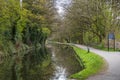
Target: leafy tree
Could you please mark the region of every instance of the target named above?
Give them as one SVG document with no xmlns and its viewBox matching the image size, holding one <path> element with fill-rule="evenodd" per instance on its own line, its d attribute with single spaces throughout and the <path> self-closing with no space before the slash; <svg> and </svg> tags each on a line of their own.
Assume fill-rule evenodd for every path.
<svg viewBox="0 0 120 80">
<path fill-rule="evenodd" d="M 114 13 L 115 11 L 113 10 L 116 10 L 118 6 L 117 5 L 119 3 L 117 2 L 116 1 L 117 4 L 114 3 L 116 2 L 114 0 L 112 3 L 110 1 L 102 0 L 88 0 L 90 1 L 82 0 L 73 0 L 72 3 L 72 5 L 67 8 L 65 8 L 66 10 L 66 15 L 65 15 L 63 23 L 62 28 L 66 29 L 64 30 L 60 29 L 62 30 L 60 34 L 64 34 L 63 37 L 63 39 L 67 41 L 67 43 L 69 39 L 69 42 L 78 42 L 82 44 L 85 43 L 85 44 L 88 43 L 100 43 L 106 38 L 108 33 L 110 32 L 108 31 L 117 31 L 117 29 L 115 29 L 119 26 L 117 26 L 119 22 L 119 21 L 116 20 L 116 18 L 118 15 L 118 13 Z M 117 7 L 112 6 L 114 5 L 113 4 L 117 6 Z M 116 27 L 113 27 L 114 26 Z"/>
<path fill-rule="evenodd" d="M 54 22 L 51 19 L 53 14 L 49 15 L 50 8 L 55 6 L 53 4 L 53 2 L 49 2 L 45 0 L 23 0 L 22 7 L 20 5 L 20 1 L 18 0 L 9 0 L 3 1 L 5 0 L 0 0 L 0 11 L 1 9 L 0 18 L 0 48 L 3 50 L 7 51 L 6 48 L 8 48 L 8 52 L 10 50 L 9 48 L 12 44 L 14 49 L 22 49 L 23 46 L 26 45 L 30 47 L 33 45 L 36 45 L 41 44 L 43 47 L 45 44 L 45 42 L 47 38 L 51 31 L 50 30 L 51 27 L 50 22 Z M 52 13 L 54 13 L 53 8 L 51 10 Z M 48 4 L 53 6 L 49 7 L 48 7 Z M 54 0 L 49 0 L 52 1 Z M 6 43 L 6 47 L 5 45 Z M 47 18 L 48 17 L 50 18 Z"/>
</svg>

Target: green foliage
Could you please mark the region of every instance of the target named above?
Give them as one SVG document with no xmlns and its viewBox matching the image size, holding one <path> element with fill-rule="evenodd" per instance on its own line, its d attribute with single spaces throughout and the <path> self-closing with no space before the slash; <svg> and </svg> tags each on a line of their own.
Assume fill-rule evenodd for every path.
<svg viewBox="0 0 120 80">
<path fill-rule="evenodd" d="M 117 35 L 117 39 L 119 39 L 117 33 L 120 32 L 119 29 L 120 29 L 119 25 L 120 21 L 116 19 L 117 15 L 118 17 L 119 15 L 120 8 L 118 10 L 119 4 L 118 6 L 119 2 L 120 1 L 112 0 L 113 3 L 110 2 L 112 1 L 103 0 L 87 0 L 89 1 L 81 0 L 72 0 L 71 5 L 68 6 L 70 7 L 65 8 L 66 13 L 62 22 L 60 23 L 62 27 L 61 26 L 57 35 L 56 33 L 56 36 L 60 35 L 61 38 L 57 38 L 61 41 L 65 41 L 64 40 L 76 43 L 84 44 L 93 43 L 102 43 L 103 40 L 107 38 L 108 33 L 113 32 Z"/>
<path fill-rule="evenodd" d="M 46 28 L 42 28 L 42 33 L 46 36 L 50 35 L 51 32 L 50 29 Z"/>
<path fill-rule="evenodd" d="M 18 48 L 22 47 L 18 45 L 22 44 L 29 45 L 37 45 L 38 43 L 43 44 L 45 43 L 45 41 L 50 33 L 51 32 L 49 28 L 49 19 L 46 18 L 46 16 L 49 16 L 47 12 L 49 11 L 49 7 L 46 6 L 46 4 L 50 4 L 46 1 L 42 0 L 23 0 L 23 5 L 21 9 L 19 0 L 7 0 L 9 1 L 0 0 L 0 12 L 1 10 L 0 17 L 0 47 L 3 47 L 0 49 L 7 48 L 1 45 L 5 45 L 4 42 L 7 41 L 9 42 L 16 47 L 20 47 Z"/>
<path fill-rule="evenodd" d="M 103 68 L 104 62 L 103 58 L 102 58 L 99 56 L 91 52 L 90 53 L 86 53 L 88 52 L 77 47 L 73 46 L 73 48 L 78 56 L 82 59 L 84 66 L 85 64 L 85 69 L 82 70 L 82 71 L 75 74 L 71 75 L 71 78 L 77 78 L 83 80 L 84 80 L 90 76 L 97 73 L 99 71 Z"/>
</svg>

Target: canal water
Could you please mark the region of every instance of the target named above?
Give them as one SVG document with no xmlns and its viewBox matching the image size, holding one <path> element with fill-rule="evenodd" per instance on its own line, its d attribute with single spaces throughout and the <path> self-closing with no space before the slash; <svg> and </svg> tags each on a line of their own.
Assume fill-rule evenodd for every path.
<svg viewBox="0 0 120 80">
<path fill-rule="evenodd" d="M 29 52 L 23 56 L 17 55 L 9 56 L 5 56 L 5 57 L 1 59 L 0 68 L 0 80 L 78 80 L 76 79 L 69 79 L 69 76 L 73 74 L 78 72 L 78 71 L 82 70 L 82 68 L 79 63 L 76 59 L 75 53 L 71 47 L 58 45 L 53 45 L 55 46 L 52 46 L 48 49 L 44 48 L 40 48 L 40 49 L 33 50 Z"/>
</svg>

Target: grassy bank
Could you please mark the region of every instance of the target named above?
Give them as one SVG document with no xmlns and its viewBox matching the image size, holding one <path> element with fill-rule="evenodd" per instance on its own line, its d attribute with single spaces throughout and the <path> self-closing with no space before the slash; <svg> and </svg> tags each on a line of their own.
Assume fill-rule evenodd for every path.
<svg viewBox="0 0 120 80">
<path fill-rule="evenodd" d="M 102 69 L 104 62 L 103 58 L 96 54 L 92 53 L 93 52 L 87 53 L 87 51 L 85 50 L 83 50 L 77 47 L 73 46 L 73 48 L 78 56 L 81 58 L 83 63 L 85 67 L 83 70 L 75 74 L 71 75 L 71 78 L 77 78 L 81 80 L 84 80 L 90 76 L 97 73 L 98 72 Z"/>
<path fill-rule="evenodd" d="M 108 51 L 108 46 L 102 43 L 100 44 L 93 45 L 91 46 L 97 49 L 103 50 L 104 51 Z M 112 51 L 116 52 L 114 51 L 120 51 L 120 49 L 119 48 L 115 48 L 115 50 L 112 46 L 111 48 L 110 46 L 109 51 L 114 52 Z"/>
<path fill-rule="evenodd" d="M 103 47 L 105 46 L 102 47 L 98 45 L 99 46 L 93 46 L 94 48 L 99 49 L 104 51 L 108 51 L 108 47 Z M 115 49 L 113 48 L 109 48 L 109 51 L 113 52 L 118 51 L 120 51 L 120 49 L 116 48 Z"/>
</svg>

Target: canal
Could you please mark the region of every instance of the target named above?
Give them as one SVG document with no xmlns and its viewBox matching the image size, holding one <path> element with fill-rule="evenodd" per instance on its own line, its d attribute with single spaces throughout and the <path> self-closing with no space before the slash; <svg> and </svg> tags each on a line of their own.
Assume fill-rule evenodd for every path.
<svg viewBox="0 0 120 80">
<path fill-rule="evenodd" d="M 23 56 L 18 55 L 8 56 L 1 59 L 0 70 L 0 80 L 68 80 L 68 79 L 69 77 L 69 76 L 82 70 L 82 68 L 77 59 L 76 58 L 75 53 L 72 48 L 68 46 L 58 45 L 52 45 L 48 48 L 42 48 L 33 50 L 29 52 Z M 69 79 L 70 80 L 78 80 L 76 79 Z"/>
</svg>

